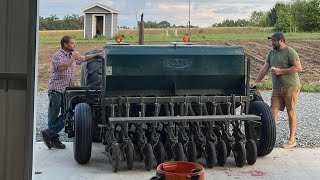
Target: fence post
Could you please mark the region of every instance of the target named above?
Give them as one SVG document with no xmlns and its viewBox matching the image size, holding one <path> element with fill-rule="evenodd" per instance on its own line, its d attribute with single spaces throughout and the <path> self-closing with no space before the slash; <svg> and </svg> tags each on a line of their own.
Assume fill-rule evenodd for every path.
<svg viewBox="0 0 320 180">
<path fill-rule="evenodd" d="M 144 43 L 144 28 L 143 13 L 141 16 L 141 20 L 139 24 L 139 45 L 143 45 Z"/>
</svg>

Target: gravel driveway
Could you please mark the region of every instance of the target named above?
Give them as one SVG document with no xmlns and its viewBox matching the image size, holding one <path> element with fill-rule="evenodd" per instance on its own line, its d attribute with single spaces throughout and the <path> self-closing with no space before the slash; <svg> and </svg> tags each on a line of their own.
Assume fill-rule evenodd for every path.
<svg viewBox="0 0 320 180">
<path fill-rule="evenodd" d="M 299 97 L 297 109 L 297 119 L 298 123 L 297 127 L 296 136 L 297 142 L 299 147 L 320 147 L 320 93 L 306 93 L 302 92 Z M 46 93 L 39 93 L 37 97 L 36 116 L 36 141 L 41 141 L 39 134 L 40 130 L 47 128 L 47 114 L 48 98 Z M 277 134 L 276 147 L 280 147 L 284 143 L 288 137 L 289 133 L 288 122 L 286 112 L 279 112 L 279 125 L 277 128 Z M 266 102 L 270 105 L 270 99 L 271 91 L 261 91 L 261 94 Z M 67 136 L 64 132 L 60 132 L 60 141 L 70 141 Z"/>
</svg>

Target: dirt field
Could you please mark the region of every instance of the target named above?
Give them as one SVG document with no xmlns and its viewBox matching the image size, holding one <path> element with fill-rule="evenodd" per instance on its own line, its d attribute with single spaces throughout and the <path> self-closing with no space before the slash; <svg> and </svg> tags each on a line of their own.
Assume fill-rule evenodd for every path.
<svg viewBox="0 0 320 180">
<path fill-rule="evenodd" d="M 320 61 L 319 57 L 320 53 L 320 40 L 291 40 L 286 45 L 293 47 L 298 53 L 300 57 L 303 69 L 303 71 L 300 75 L 301 81 L 304 83 L 320 83 Z M 251 58 L 251 77 L 255 78 L 259 70 L 263 64 L 267 53 L 271 47 L 270 41 L 266 40 L 267 41 L 241 41 L 213 42 L 201 43 L 204 44 L 231 45 L 239 45 L 244 47 L 245 53 L 247 57 Z M 59 48 L 58 42 L 56 45 L 49 44 L 43 44 L 39 45 L 38 77 L 38 91 L 46 91 L 49 77 L 51 72 L 51 64 L 50 62 L 53 55 Z M 92 50 L 99 49 L 103 49 L 104 43 L 88 43 L 86 44 L 77 44 L 75 49 L 83 54 Z M 80 76 L 80 66 L 77 66 L 76 72 L 76 76 L 77 82 L 79 82 Z M 266 81 L 271 78 L 268 77 L 264 79 Z"/>
</svg>

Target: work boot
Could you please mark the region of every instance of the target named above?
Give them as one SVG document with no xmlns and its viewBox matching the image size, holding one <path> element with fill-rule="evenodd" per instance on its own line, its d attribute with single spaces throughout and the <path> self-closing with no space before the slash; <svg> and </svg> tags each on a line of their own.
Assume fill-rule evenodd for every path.
<svg viewBox="0 0 320 180">
<path fill-rule="evenodd" d="M 288 142 L 282 145 L 282 148 L 286 149 L 290 149 L 296 147 L 297 145 L 296 141 L 291 142 L 293 141 L 288 141 Z"/>
<path fill-rule="evenodd" d="M 65 149 L 66 148 L 65 144 L 64 144 L 59 141 L 60 142 L 52 142 L 52 147 L 58 149 Z"/>
<path fill-rule="evenodd" d="M 52 145 L 50 141 L 50 139 L 51 139 L 49 134 L 44 130 L 42 130 L 40 134 L 41 134 L 42 140 L 46 146 L 50 149 L 51 149 Z"/>
</svg>

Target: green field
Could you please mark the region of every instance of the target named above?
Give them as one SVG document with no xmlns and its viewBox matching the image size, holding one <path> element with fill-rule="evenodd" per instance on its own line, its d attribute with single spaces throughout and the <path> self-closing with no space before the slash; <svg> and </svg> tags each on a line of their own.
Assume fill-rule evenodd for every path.
<svg viewBox="0 0 320 180">
<path fill-rule="evenodd" d="M 264 28 L 244 27 L 232 28 L 223 27 L 219 28 L 201 28 L 191 29 L 191 42 L 203 42 L 218 41 L 241 40 L 263 40 L 270 36 L 273 32 L 271 28 Z M 77 43 L 83 43 L 106 42 L 114 42 L 114 38 L 110 38 L 102 37 L 91 39 L 85 39 L 83 36 L 83 30 L 64 30 L 60 31 L 39 31 L 39 40 L 40 44 L 54 44 L 58 43 L 63 35 L 70 35 L 76 38 Z M 182 41 L 183 36 L 188 33 L 188 29 L 182 29 L 184 28 L 176 29 L 172 28 L 170 29 L 145 29 L 144 39 L 146 43 L 159 42 L 177 42 Z M 135 44 L 138 42 L 138 29 L 119 29 L 118 34 L 123 37 L 123 42 Z M 320 39 L 320 33 L 286 33 L 286 39 Z"/>
</svg>

